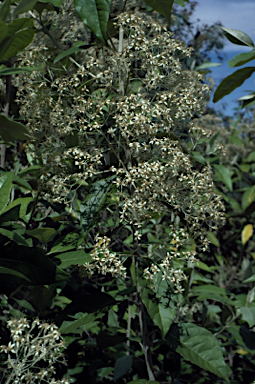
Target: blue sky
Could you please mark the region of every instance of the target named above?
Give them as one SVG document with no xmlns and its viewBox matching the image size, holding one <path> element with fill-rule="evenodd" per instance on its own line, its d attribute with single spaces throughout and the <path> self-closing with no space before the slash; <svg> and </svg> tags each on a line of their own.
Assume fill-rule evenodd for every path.
<svg viewBox="0 0 255 384">
<path fill-rule="evenodd" d="M 254 21 L 255 15 L 255 0 L 202 0 L 197 0 L 198 3 L 191 20 L 199 24 L 206 24 L 210 25 L 220 21 L 224 27 L 240 30 L 248 34 L 255 43 L 255 25 Z M 240 53 L 249 51 L 252 49 L 238 45 L 234 45 L 225 38 L 225 45 L 222 51 L 224 58 L 224 62 L 222 66 L 211 68 L 212 76 L 217 86 L 226 76 L 243 67 L 238 67 L 234 69 L 229 68 L 227 61 L 231 59 L 236 55 Z M 232 115 L 235 107 L 237 106 L 236 100 L 240 97 L 245 95 L 247 90 L 255 91 L 255 73 L 250 78 L 245 81 L 243 85 L 229 95 L 224 97 L 222 100 L 215 104 L 211 103 L 212 106 L 217 109 L 221 109 L 222 105 L 227 103 L 227 106 L 224 112 L 227 115 Z M 249 66 L 255 66 L 255 60 L 247 64 Z M 216 58 L 212 56 L 210 61 L 217 62 Z M 200 22 L 196 20 L 200 18 Z"/>
</svg>

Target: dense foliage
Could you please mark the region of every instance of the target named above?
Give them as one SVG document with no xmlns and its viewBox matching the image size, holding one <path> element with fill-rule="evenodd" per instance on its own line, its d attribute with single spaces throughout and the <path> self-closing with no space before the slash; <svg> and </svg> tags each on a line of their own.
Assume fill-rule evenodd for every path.
<svg viewBox="0 0 255 384">
<path fill-rule="evenodd" d="M 208 98 L 209 85 L 204 77 L 209 67 L 207 52 L 222 48 L 222 32 L 218 30 L 217 40 L 208 27 L 188 40 L 190 26 L 188 16 L 195 5 L 180 1 L 131 1 L 87 0 L 37 2 L 4 0 L 0 6 L 0 83 L 2 112 L 0 116 L 1 154 L 0 195 L 0 269 L 1 279 L 0 336 L 0 361 L 1 383 L 110 383 L 150 384 L 165 383 L 253 383 L 255 376 L 254 356 L 255 290 L 253 223 L 255 207 L 255 186 L 254 110 L 223 122 L 221 118 L 205 109 Z M 181 34 L 182 22 L 189 28 Z"/>
</svg>

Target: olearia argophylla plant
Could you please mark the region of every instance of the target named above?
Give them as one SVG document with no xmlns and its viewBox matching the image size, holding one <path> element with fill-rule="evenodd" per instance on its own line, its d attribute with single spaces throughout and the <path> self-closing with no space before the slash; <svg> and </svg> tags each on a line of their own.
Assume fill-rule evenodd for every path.
<svg viewBox="0 0 255 384">
<path fill-rule="evenodd" d="M 189 153 L 189 148 L 194 149 L 197 144 L 210 136 L 210 132 L 193 124 L 192 116 L 201 114 L 204 106 L 203 97 L 208 88 L 202 81 L 202 74 L 182 69 L 181 59 L 192 54 L 182 42 L 178 41 L 161 25 L 148 17 L 144 18 L 138 13 L 133 14 L 123 13 L 118 16 L 115 23 L 122 33 L 122 48 L 118 47 L 114 39 L 110 47 L 91 48 L 81 55 L 81 63 L 75 62 L 77 68 L 69 67 L 65 75 L 60 76 L 51 66 L 53 58 L 46 48 L 27 50 L 19 65 L 34 65 L 45 61 L 45 72 L 26 75 L 17 79 L 18 86 L 17 101 L 20 105 L 20 113 L 25 120 L 33 138 L 28 150 L 30 156 L 43 164 L 43 173 L 39 181 L 45 199 L 68 204 L 78 188 L 92 180 L 112 176 L 116 185 L 119 217 L 122 222 L 132 226 L 137 255 L 141 255 L 140 242 L 144 224 L 156 213 L 159 217 L 167 214 L 172 216 L 168 234 L 165 238 L 166 255 L 160 262 L 155 263 L 149 251 L 146 256 L 150 263 L 144 270 L 145 279 L 153 280 L 156 274 L 173 283 L 178 293 L 183 290 L 180 283 L 185 277 L 181 269 L 173 270 L 172 261 L 178 259 L 194 264 L 197 260 L 193 239 L 201 250 L 206 250 L 208 246 L 206 234 L 207 228 L 216 229 L 224 223 L 224 206 L 220 197 L 215 192 L 210 165 L 196 168 Z M 123 275 L 125 269 L 116 262 L 97 265 L 96 270 L 107 273 Z M 94 267 L 86 265 L 89 275 L 101 257 L 105 248 L 100 247 L 101 243 L 108 244 L 111 240 L 99 238 L 100 256 L 93 257 Z M 72 136 L 77 143 L 68 149 L 66 138 Z"/>
</svg>

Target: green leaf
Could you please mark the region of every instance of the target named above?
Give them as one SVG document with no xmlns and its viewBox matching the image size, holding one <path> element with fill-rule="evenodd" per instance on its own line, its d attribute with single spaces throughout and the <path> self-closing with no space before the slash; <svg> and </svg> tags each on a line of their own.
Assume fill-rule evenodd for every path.
<svg viewBox="0 0 255 384">
<path fill-rule="evenodd" d="M 184 323 L 180 325 L 176 324 L 172 325 L 170 331 L 167 336 L 166 339 L 177 352 L 185 359 L 201 368 L 213 373 L 218 376 L 225 379 L 229 383 L 227 366 L 225 363 L 220 345 L 218 341 L 211 332 L 204 328 L 191 323 Z"/>
<path fill-rule="evenodd" d="M 204 157 L 200 152 L 194 151 L 191 153 L 191 157 L 198 162 L 202 164 L 206 164 L 206 161 Z"/>
<path fill-rule="evenodd" d="M 220 66 L 223 64 L 219 63 L 205 62 L 207 63 L 204 63 L 195 68 L 196 72 L 197 71 L 210 68 L 213 67 Z"/>
<path fill-rule="evenodd" d="M 247 52 L 236 55 L 232 60 L 228 61 L 229 67 L 231 68 L 235 67 L 240 66 L 250 61 L 255 59 L 255 51 L 254 48 L 251 52 Z"/>
<path fill-rule="evenodd" d="M 215 103 L 225 96 L 229 94 L 238 87 L 243 84 L 243 82 L 251 76 L 255 70 L 255 67 L 245 67 L 247 68 L 240 69 L 235 72 L 224 79 L 219 85 L 216 90 L 214 94 L 213 101 Z"/>
<path fill-rule="evenodd" d="M 8 27 L 0 17 L 0 45 L 1 43 L 6 37 L 8 33 Z"/>
<path fill-rule="evenodd" d="M 53 228 L 42 227 L 32 230 L 26 230 L 26 232 L 25 233 L 30 236 L 37 238 L 40 241 L 45 245 L 49 240 L 55 233 L 57 231 Z"/>
<path fill-rule="evenodd" d="M 55 64 L 56 63 L 61 60 L 61 59 L 70 55 L 79 51 L 80 49 L 79 47 L 86 44 L 84 43 L 86 42 L 76 42 L 71 48 L 61 53 L 55 58 L 53 63 Z"/>
<path fill-rule="evenodd" d="M 34 175 L 38 176 L 42 167 L 41 165 L 33 165 L 35 166 L 31 166 L 22 170 L 18 172 L 18 176 L 23 177 L 29 174 L 36 174 Z"/>
<path fill-rule="evenodd" d="M 0 214 L 2 214 L 9 201 L 10 192 L 12 187 L 13 172 L 8 172 L 0 176 Z"/>
<path fill-rule="evenodd" d="M 158 381 L 145 379 L 136 379 L 138 380 L 131 381 L 126 384 L 161 384 Z"/>
<path fill-rule="evenodd" d="M 1 267 L 0 265 L 0 274 L 11 275 L 18 277 L 18 278 L 23 280 L 27 282 L 27 283 L 31 283 L 31 280 L 27 277 L 21 273 L 17 271 L 13 270 L 9 268 Z"/>
<path fill-rule="evenodd" d="M 244 210 L 246 210 L 249 205 L 254 202 L 255 198 L 255 185 L 254 185 L 250 187 L 246 189 L 246 190 L 242 196 L 242 203 L 241 203 L 243 211 Z"/>
<path fill-rule="evenodd" d="M 26 277 L 26 280 L 17 276 L 10 276 L 10 280 L 11 280 L 19 284 L 28 285 L 42 285 L 51 284 L 68 279 L 71 275 L 62 270 L 37 248 L 32 248 L 18 245 L 14 243 L 10 243 L 2 248 L 0 254 L 0 267 L 8 268 L 22 274 Z"/>
<path fill-rule="evenodd" d="M 147 4 L 155 10 L 165 17 L 169 25 L 170 25 L 171 21 L 171 15 L 172 7 L 174 0 L 145 0 L 146 5 Z"/>
<path fill-rule="evenodd" d="M 222 182 L 226 183 L 225 184 L 232 193 L 233 190 L 232 181 L 231 179 L 230 170 L 226 167 L 222 165 L 216 164 L 212 165 L 214 166 L 215 172 L 216 174 Z"/>
<path fill-rule="evenodd" d="M 220 247 L 220 243 L 215 234 L 216 233 L 210 232 L 212 231 L 207 231 L 207 236 L 210 242 L 217 247 Z"/>
<path fill-rule="evenodd" d="M 183 7 L 185 7 L 185 1 L 188 1 L 186 0 L 174 0 L 174 2 Z"/>
<path fill-rule="evenodd" d="M 9 211 L 15 207 L 19 205 L 20 205 L 19 214 L 19 218 L 24 219 L 26 215 L 28 206 L 34 199 L 32 197 L 28 197 L 26 198 L 19 198 L 15 199 L 12 203 L 8 204 L 2 213 L 2 215 L 6 214 Z"/>
<path fill-rule="evenodd" d="M 106 209 L 109 204 L 106 203 L 107 194 L 112 184 L 112 180 L 116 177 L 113 176 L 106 179 L 102 179 L 98 181 L 91 185 L 88 197 L 86 199 L 80 206 L 80 210 L 82 218 L 81 222 L 81 226 L 83 233 L 84 238 L 86 237 L 89 230 L 97 220 L 102 210 Z"/>
<path fill-rule="evenodd" d="M 241 307 L 237 309 L 237 313 L 240 314 L 241 314 L 243 320 L 247 322 L 248 323 L 250 328 L 254 326 L 255 324 L 255 307 L 248 307 L 250 308 L 245 307 Z"/>
<path fill-rule="evenodd" d="M 40 0 L 40 3 L 49 3 L 53 5 L 55 7 L 60 8 L 63 2 L 63 0 Z"/>
<path fill-rule="evenodd" d="M 18 244 L 26 246 L 28 246 L 26 239 L 13 230 L 14 231 L 10 231 L 4 228 L 0 228 L 0 234 L 1 234 L 7 237 L 12 240 Z"/>
<path fill-rule="evenodd" d="M 243 283 L 249 283 L 255 281 L 255 274 L 251 276 L 243 281 Z"/>
<path fill-rule="evenodd" d="M 35 29 L 31 28 L 30 29 L 19 31 L 21 32 L 16 33 L 11 37 L 3 41 L 0 46 L 0 61 L 3 61 L 14 56 L 19 52 L 21 51 L 30 44 L 33 39 L 34 35 L 34 30 Z"/>
<path fill-rule="evenodd" d="M 8 24 L 8 32 L 6 37 L 11 37 L 17 32 L 25 29 L 32 28 L 34 27 L 33 20 L 32 18 L 19 18 L 15 20 Z"/>
<path fill-rule="evenodd" d="M 9 141 L 16 140 L 28 140 L 29 136 L 29 133 L 26 127 L 22 124 L 14 121 L 8 118 L 4 115 L 0 113 L 0 134 L 3 140 L 7 142 Z"/>
<path fill-rule="evenodd" d="M 14 16 L 18 16 L 17 15 L 28 11 L 33 9 L 33 8 L 37 2 L 37 0 L 20 0 L 18 4 L 14 11 Z"/>
<path fill-rule="evenodd" d="M 49 255 L 55 253 L 61 253 L 65 252 L 69 250 L 76 249 L 82 244 L 84 240 L 81 236 L 80 233 L 74 232 L 70 232 L 72 233 L 68 233 L 63 239 L 59 239 L 56 241 L 48 254 Z M 54 221 L 54 217 L 50 217 L 53 219 Z"/>
<path fill-rule="evenodd" d="M 150 291 L 144 288 L 141 293 L 141 297 L 144 304 L 148 312 L 148 313 L 155 325 L 157 325 L 161 331 L 163 339 L 164 338 L 173 322 L 176 313 L 176 309 L 172 301 L 166 303 L 161 299 L 164 302 L 161 302 L 151 295 L 150 298 Z"/>
<path fill-rule="evenodd" d="M 105 44 L 107 40 L 107 35 L 106 33 L 110 10 L 111 0 L 74 0 L 75 8 L 79 16 L 85 25 L 92 30 L 97 37 Z"/>
<path fill-rule="evenodd" d="M 116 360 L 114 370 L 114 381 L 118 380 L 121 377 L 128 373 L 129 370 L 132 366 L 132 357 L 131 355 L 128 355 L 121 357 Z"/>
<path fill-rule="evenodd" d="M 86 254 L 84 250 L 83 249 L 75 251 L 63 253 L 63 254 L 58 255 L 54 256 L 58 258 L 61 260 L 61 263 L 59 267 L 64 268 L 66 268 L 70 266 L 71 265 L 81 265 L 87 263 L 89 263 L 91 260 L 91 256 L 90 254 Z"/>
<path fill-rule="evenodd" d="M 7 17 L 10 10 L 11 0 L 4 0 L 1 5 L 0 8 L 0 17 L 4 22 Z M 0 25 L 0 30 L 1 28 L 1 23 Z M 1 42 L 1 38 L 0 40 Z"/>
<path fill-rule="evenodd" d="M 78 328 L 84 326 L 86 326 L 90 324 L 96 320 L 96 319 L 104 316 L 104 314 L 102 313 L 97 314 L 89 313 L 91 314 L 86 314 L 77 320 L 73 321 L 64 321 L 61 325 L 59 329 L 59 331 L 61 334 L 65 334 L 72 333 Z"/>
<path fill-rule="evenodd" d="M 234 44 L 239 45 L 254 47 L 254 44 L 251 38 L 245 33 L 241 31 L 235 29 L 231 29 L 223 27 L 220 28 L 223 30 L 223 31 L 228 40 Z"/>
<path fill-rule="evenodd" d="M 15 74 L 26 73 L 30 73 L 33 71 L 39 71 L 43 68 L 41 67 L 26 67 L 12 68 L 8 68 L 4 66 L 1 66 L 0 69 L 0 76 L 12 75 Z"/>
</svg>

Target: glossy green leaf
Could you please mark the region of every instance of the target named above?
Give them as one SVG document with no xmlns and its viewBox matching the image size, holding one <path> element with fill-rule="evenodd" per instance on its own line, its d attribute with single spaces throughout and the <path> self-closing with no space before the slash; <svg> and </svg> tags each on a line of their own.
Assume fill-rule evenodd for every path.
<svg viewBox="0 0 255 384">
<path fill-rule="evenodd" d="M 0 68 L 0 76 L 3 76 L 17 74 L 26 73 L 30 73 L 33 71 L 39 71 L 43 68 L 41 67 L 26 67 L 12 68 L 8 68 L 4 66 L 3 66 L 1 67 Z"/>
<path fill-rule="evenodd" d="M 242 209 L 244 210 L 248 209 L 246 208 L 252 204 L 250 203 L 253 203 L 255 199 L 255 185 L 252 186 L 248 188 L 247 188 L 242 197 Z"/>
<path fill-rule="evenodd" d="M 251 76 L 255 70 L 255 67 L 245 67 L 247 68 L 240 69 L 235 72 L 224 79 L 219 85 L 216 90 L 214 94 L 213 101 L 215 103 L 221 99 L 225 96 L 229 94 L 235 89 L 243 84 L 243 82 Z"/>
<path fill-rule="evenodd" d="M 91 256 L 90 254 L 86 254 L 84 250 L 82 248 L 81 250 L 77 250 L 72 252 L 68 252 L 58 255 L 54 256 L 61 260 L 60 268 L 66 268 L 70 266 L 71 265 L 82 265 L 91 261 Z"/>
<path fill-rule="evenodd" d="M 77 53 L 80 49 L 79 47 L 86 44 L 84 43 L 86 42 L 76 42 L 71 48 L 61 53 L 55 58 L 53 63 L 55 64 L 56 63 L 61 60 L 61 59 L 70 55 L 74 53 Z"/>
<path fill-rule="evenodd" d="M 225 362 L 219 342 L 211 332 L 204 328 L 191 323 L 184 323 L 182 324 L 176 324 L 172 325 L 170 331 L 167 336 L 166 339 L 175 350 L 185 359 L 201 368 L 213 373 L 219 377 L 224 378 L 229 383 L 227 366 Z"/>
<path fill-rule="evenodd" d="M 250 61 L 255 59 L 255 50 L 250 51 L 252 52 L 247 52 L 236 55 L 233 59 L 228 61 L 229 67 L 231 68 L 235 67 L 240 66 Z"/>
<path fill-rule="evenodd" d="M 27 140 L 30 136 L 28 131 L 26 127 L 22 124 L 14 121 L 2 114 L 0 114 L 0 135 L 4 141 L 9 142 L 7 141 L 18 140 Z"/>
<path fill-rule="evenodd" d="M 237 313 L 240 314 L 241 314 L 243 320 L 247 322 L 248 323 L 250 328 L 254 326 L 255 324 L 255 307 L 241 307 L 237 309 Z"/>
<path fill-rule="evenodd" d="M 127 374 L 130 369 L 132 366 L 132 357 L 131 355 L 128 355 L 121 357 L 116 360 L 114 370 L 114 381 L 118 380 L 118 379 Z"/>
<path fill-rule="evenodd" d="M 33 8 L 37 2 L 37 0 L 20 0 L 17 6 L 14 11 L 14 16 L 18 16 L 17 15 L 28 11 L 33 9 Z"/>
<path fill-rule="evenodd" d="M 44 244 L 48 244 L 47 243 L 51 237 L 55 234 L 56 230 L 54 228 L 40 227 L 33 230 L 26 230 L 26 234 L 28 235 L 36 238 Z"/>
<path fill-rule="evenodd" d="M 0 47 L 0 61 L 3 61 L 14 56 L 19 52 L 21 51 L 29 45 L 33 39 L 34 35 L 34 30 L 35 29 L 31 28 L 16 33 L 9 38 L 4 40 L 1 44 Z"/>
<path fill-rule="evenodd" d="M 4 0 L 1 5 L 0 8 L 0 18 L 4 21 L 5 21 L 10 11 L 11 0 Z M 1 42 L 1 38 L 0 40 Z"/>
<path fill-rule="evenodd" d="M 54 283 L 68 279 L 71 276 L 66 272 L 62 270 L 43 253 L 41 252 L 39 248 L 33 248 L 18 245 L 14 243 L 10 243 L 2 248 L 0 254 L 0 267 L 8 268 L 25 275 L 26 279 L 16 276 L 12 276 L 9 278 L 19 284 L 27 285 L 45 285 Z M 28 284 L 28 279 L 31 283 Z"/>
<path fill-rule="evenodd" d="M 73 249 L 77 249 L 84 241 L 84 239 L 82 238 L 80 233 L 75 232 L 71 232 L 66 235 L 63 239 L 57 239 L 57 240 L 53 245 L 53 246 L 48 254 L 49 255 L 55 253 L 62 253 Z M 54 217 L 50 217 L 54 220 L 56 218 Z"/>
<path fill-rule="evenodd" d="M 10 192 L 12 187 L 13 172 L 8 172 L 0 176 L 0 214 L 2 214 L 9 201 Z"/>
<path fill-rule="evenodd" d="M 233 190 L 232 181 L 231 179 L 230 170 L 226 167 L 222 165 L 216 164 L 214 164 L 215 173 L 219 178 L 228 188 L 232 193 Z"/>
<path fill-rule="evenodd" d="M 107 39 L 107 34 L 106 34 L 108 19 L 109 21 L 109 17 L 111 2 L 111 0 L 74 0 L 75 8 L 79 16 L 85 25 L 93 31 L 94 33 L 102 42 L 106 43 Z"/>
<path fill-rule="evenodd" d="M 157 325 L 161 331 L 163 339 L 164 338 L 173 322 L 176 312 L 176 308 L 172 301 L 166 302 L 161 299 L 161 301 L 151 295 L 150 298 L 150 291 L 144 288 L 141 293 L 141 297 L 144 304 L 148 312 L 148 313 L 155 325 Z"/>
<path fill-rule="evenodd" d="M 11 231 L 0 227 L 0 234 L 7 237 L 13 241 L 20 245 L 28 246 L 28 244 L 25 238 L 13 230 Z"/>
<path fill-rule="evenodd" d="M 155 10 L 165 17 L 169 25 L 170 25 L 171 21 L 171 13 L 174 0 L 145 0 L 146 5 L 147 4 Z"/>
<path fill-rule="evenodd" d="M 62 334 L 66 334 L 74 332 L 77 328 L 84 326 L 86 327 L 87 326 L 96 320 L 96 319 L 104 316 L 105 315 L 101 313 L 97 314 L 91 313 L 89 314 L 85 314 L 77 320 L 73 321 L 64 321 L 61 325 L 59 329 L 59 332 Z"/>
<path fill-rule="evenodd" d="M 241 31 L 234 29 L 227 28 L 223 27 L 220 28 L 223 30 L 223 31 L 228 40 L 234 44 L 239 45 L 254 47 L 254 44 L 251 38 L 245 33 Z"/>
<path fill-rule="evenodd" d="M 216 236 L 214 232 L 208 231 L 207 234 L 207 236 L 210 242 L 217 247 L 220 247 L 220 243 Z"/>
</svg>

